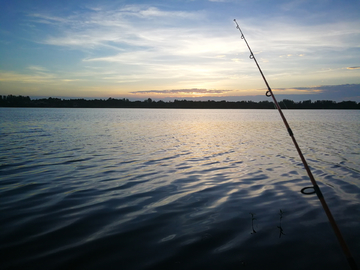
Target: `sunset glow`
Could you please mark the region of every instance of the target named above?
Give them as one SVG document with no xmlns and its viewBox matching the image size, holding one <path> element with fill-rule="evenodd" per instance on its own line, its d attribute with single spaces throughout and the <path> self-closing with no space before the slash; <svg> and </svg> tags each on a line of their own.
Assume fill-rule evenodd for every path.
<svg viewBox="0 0 360 270">
<path fill-rule="evenodd" d="M 315 4 L 305 1 L 238 1 L 234 0 L 220 1 L 124 1 L 117 3 L 110 1 L 85 1 L 77 0 L 69 2 L 47 1 L 25 1 L 15 0 L 2 3 L 0 22 L 0 94 L 51 97 L 99 97 L 172 99 L 177 98 L 208 98 L 233 100 L 260 97 L 266 99 L 263 95 L 265 86 L 254 63 L 249 57 L 249 52 L 232 20 L 236 18 L 248 40 L 272 88 L 282 90 L 279 94 L 296 99 L 348 99 L 360 101 L 360 34 L 359 1 L 327 1 Z"/>
</svg>

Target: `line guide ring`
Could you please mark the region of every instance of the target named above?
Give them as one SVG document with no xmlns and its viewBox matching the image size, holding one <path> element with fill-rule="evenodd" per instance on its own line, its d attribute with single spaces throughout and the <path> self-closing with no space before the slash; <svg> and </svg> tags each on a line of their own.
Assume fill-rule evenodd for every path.
<svg viewBox="0 0 360 270">
<path fill-rule="evenodd" d="M 305 195 L 311 195 L 316 193 L 314 186 L 309 186 L 311 187 L 306 187 L 301 189 L 301 193 Z M 304 192 L 308 189 L 313 189 L 313 191 L 309 192 Z"/>
</svg>

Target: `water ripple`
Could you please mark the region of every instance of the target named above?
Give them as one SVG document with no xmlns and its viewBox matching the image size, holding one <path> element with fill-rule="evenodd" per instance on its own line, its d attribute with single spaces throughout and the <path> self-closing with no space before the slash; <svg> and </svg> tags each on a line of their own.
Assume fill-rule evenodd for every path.
<svg viewBox="0 0 360 270">
<path fill-rule="evenodd" d="M 2 269 L 122 269 L 344 269 L 346 263 L 316 196 L 305 196 L 300 193 L 301 188 L 311 185 L 300 160 L 280 121 L 270 119 L 269 114 L 277 115 L 272 111 L 236 110 L 168 110 L 8 109 L 1 126 L 2 140 L 0 144 L 0 207 L 1 213 L 0 252 L 4 258 L 0 264 Z M 359 262 L 360 186 L 360 146 L 356 138 L 360 137 L 360 125 L 358 121 L 340 121 L 359 112 L 331 112 L 333 117 L 319 117 L 315 111 L 287 111 L 290 122 L 321 189 L 349 246 Z M 319 125 L 319 133 L 312 128 Z"/>
</svg>

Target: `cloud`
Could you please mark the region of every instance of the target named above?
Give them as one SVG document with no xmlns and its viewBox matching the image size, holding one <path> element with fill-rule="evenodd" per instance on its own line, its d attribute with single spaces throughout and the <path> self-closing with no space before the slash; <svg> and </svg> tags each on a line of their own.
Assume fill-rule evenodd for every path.
<svg viewBox="0 0 360 270">
<path fill-rule="evenodd" d="M 30 15 L 37 23 L 55 24 L 59 27 L 50 35 L 45 38 L 40 42 L 50 45 L 63 46 L 85 50 L 95 50 L 103 47 L 131 54 L 147 51 L 164 59 L 174 55 L 192 56 L 198 59 L 202 57 L 213 57 L 217 55 L 231 55 L 233 59 L 238 59 L 237 55 L 246 51 L 246 47 L 241 45 L 240 40 L 236 38 L 236 30 L 230 28 L 224 31 L 225 22 L 217 25 L 203 23 L 211 15 L 201 10 L 190 11 L 166 10 L 153 6 L 139 5 L 129 5 L 124 7 L 111 10 L 107 8 L 94 8 L 90 11 L 61 17 L 47 14 L 34 14 Z M 244 27 L 249 34 L 248 39 L 256 50 L 263 49 L 266 43 L 266 54 L 271 56 L 270 63 L 280 56 L 303 55 L 310 52 L 314 55 L 321 53 L 324 49 L 357 47 L 357 41 L 346 40 L 344 36 L 353 36 L 360 33 L 356 22 L 332 23 L 307 26 L 302 26 L 288 21 L 282 21 L 278 19 L 273 19 L 266 25 L 259 22 L 249 22 L 245 20 Z M 123 58 L 107 49 L 107 55 L 92 54 L 87 60 L 100 61 L 116 61 Z M 231 21 L 225 23 L 228 28 Z M 144 59 L 139 53 L 139 59 Z M 281 29 L 281 31 L 274 31 L 274 29 Z"/>
<path fill-rule="evenodd" d="M 10 82 L 31 83 L 43 83 L 51 81 L 55 79 L 56 79 L 56 75 L 49 73 L 38 72 L 30 74 L 19 73 L 15 72 L 7 71 L 0 71 L 0 81 L 3 82 Z"/>
<path fill-rule="evenodd" d="M 189 18 L 193 19 L 197 17 L 198 15 L 193 12 L 177 11 L 169 11 L 161 10 L 156 7 L 146 7 L 139 5 L 131 5 L 119 10 L 119 12 L 124 12 L 126 15 L 131 16 L 146 18 L 156 17 L 159 18 L 184 18 L 188 19 Z"/>
<path fill-rule="evenodd" d="M 360 67 L 347 67 L 347 69 L 353 70 L 354 69 L 360 69 Z"/>
<path fill-rule="evenodd" d="M 28 69 L 34 71 L 41 72 L 45 72 L 48 70 L 45 68 L 40 66 L 30 65 L 32 66 L 28 66 Z"/>
<path fill-rule="evenodd" d="M 23 84 L 38 84 L 40 83 L 45 85 L 48 84 L 59 84 L 59 82 L 68 82 L 79 81 L 79 78 L 71 78 L 73 74 L 70 72 L 63 74 L 59 74 L 51 72 L 45 68 L 40 66 L 28 66 L 26 70 L 23 72 L 6 71 L 0 70 L 0 82 L 13 82 Z"/>
<path fill-rule="evenodd" d="M 70 21 L 67 19 L 62 17 L 54 16 L 43 14 L 37 14 L 33 13 L 28 15 L 31 19 L 29 20 L 42 24 L 53 24 L 53 25 L 61 23 L 67 23 Z"/>
<path fill-rule="evenodd" d="M 224 30 L 224 23 L 215 26 L 211 24 L 207 25 L 203 23 L 210 15 L 201 10 L 193 11 L 164 10 L 157 7 L 142 5 L 131 5 L 112 10 L 104 8 L 61 17 L 47 14 L 31 14 L 30 18 L 41 24 L 55 24 L 59 27 L 57 32 L 45 38 L 42 42 L 51 45 L 90 48 L 97 46 L 112 46 L 124 49 L 123 45 L 142 46 L 153 48 L 158 47 L 163 49 L 171 47 L 175 53 L 175 48 L 187 52 L 196 48 L 197 52 L 201 51 L 211 53 L 215 50 L 217 55 L 231 51 L 233 53 L 246 50 L 238 46 L 240 41 L 236 39 L 236 33 L 234 29 Z M 342 46 L 347 47 L 352 45 L 345 40 L 336 37 L 360 34 L 360 30 L 356 26 L 358 22 L 350 22 L 305 26 L 297 25 L 291 22 L 272 19 L 266 26 L 260 22 L 252 23 L 245 21 L 244 25 L 252 44 L 259 49 L 263 48 L 263 44 L 267 44 L 267 52 L 271 48 L 276 48 L 288 54 L 298 51 L 302 53 L 306 50 L 317 46 L 338 47 Z M 274 29 L 281 29 L 281 31 L 274 31 Z M 329 45 L 329 39 L 333 40 Z"/>
<path fill-rule="evenodd" d="M 344 84 L 342 85 L 324 85 L 305 87 L 301 87 L 281 88 L 276 88 L 277 91 L 284 91 L 295 90 L 311 92 L 320 92 L 324 93 L 329 92 L 335 92 L 347 90 L 354 90 L 359 91 L 360 89 L 360 84 Z"/>
<path fill-rule="evenodd" d="M 135 91 L 129 93 L 136 94 L 206 94 L 221 94 L 226 93 L 232 91 L 230 90 L 215 90 L 199 89 L 196 88 L 192 89 L 183 89 L 163 90 L 153 90 L 139 91 Z"/>
<path fill-rule="evenodd" d="M 339 101 L 348 100 L 352 100 L 360 102 L 360 84 L 344 84 L 340 85 L 325 85 L 306 87 L 279 88 L 273 89 L 276 95 L 276 91 L 285 92 L 291 92 L 291 94 L 280 94 L 279 96 L 283 97 L 283 99 L 285 95 L 291 99 L 291 96 L 297 97 L 296 99 L 304 100 L 306 99 L 329 100 Z"/>
</svg>

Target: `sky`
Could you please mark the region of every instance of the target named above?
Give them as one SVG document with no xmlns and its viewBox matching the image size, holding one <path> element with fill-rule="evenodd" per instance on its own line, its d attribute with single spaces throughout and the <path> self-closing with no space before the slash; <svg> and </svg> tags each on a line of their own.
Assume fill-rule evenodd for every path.
<svg viewBox="0 0 360 270">
<path fill-rule="evenodd" d="M 111 0 L 0 0 L 0 95 L 21 95 L 33 97 L 96 98 L 128 98 L 132 100 L 143 100 L 149 98 L 156 100 L 192 99 L 209 100 L 267 100 L 265 84 L 253 60 L 249 58 L 249 52 L 233 20 L 237 20 L 275 96 L 295 100 L 352 100 L 360 103 L 360 0 L 275 0 L 169 0 L 165 1 L 149 0 L 143 1 Z"/>
</svg>

